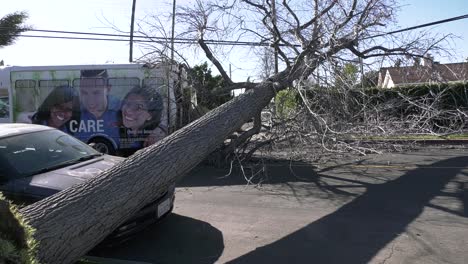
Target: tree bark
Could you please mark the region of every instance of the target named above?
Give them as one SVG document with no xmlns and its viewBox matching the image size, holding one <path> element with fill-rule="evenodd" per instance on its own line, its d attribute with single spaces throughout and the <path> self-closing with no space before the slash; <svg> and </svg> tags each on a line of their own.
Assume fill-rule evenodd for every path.
<svg viewBox="0 0 468 264">
<path fill-rule="evenodd" d="M 193 123 L 177 131 L 154 145 L 139 151 L 132 156 L 91 180 L 63 191 L 22 209 L 21 212 L 29 224 L 36 229 L 34 237 L 39 243 L 37 259 L 42 263 L 72 263 L 85 254 L 142 207 L 153 200 L 171 184 L 182 177 L 214 150 L 232 133 L 267 105 L 278 90 L 285 87 L 272 87 L 272 83 L 263 83 L 215 109 Z"/>
</svg>

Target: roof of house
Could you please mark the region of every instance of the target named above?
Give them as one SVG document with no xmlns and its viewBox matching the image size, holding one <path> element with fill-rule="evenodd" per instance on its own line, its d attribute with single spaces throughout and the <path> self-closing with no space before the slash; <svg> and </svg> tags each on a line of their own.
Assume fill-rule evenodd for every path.
<svg viewBox="0 0 468 264">
<path fill-rule="evenodd" d="M 379 74 L 381 76 L 379 79 L 379 84 L 382 84 L 388 70 L 388 72 L 392 80 L 395 85 L 404 84 L 424 83 L 433 82 L 447 82 L 468 80 L 468 63 L 462 62 L 464 63 L 454 63 L 444 64 L 434 63 L 428 66 L 420 66 L 422 65 L 415 66 L 391 67 L 381 68 Z"/>
</svg>

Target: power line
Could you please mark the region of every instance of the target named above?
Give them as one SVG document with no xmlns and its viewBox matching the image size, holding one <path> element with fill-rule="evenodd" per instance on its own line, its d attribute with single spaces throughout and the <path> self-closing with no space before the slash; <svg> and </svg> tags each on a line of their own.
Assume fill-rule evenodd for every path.
<svg viewBox="0 0 468 264">
<path fill-rule="evenodd" d="M 68 31 L 48 30 L 32 29 L 27 31 L 35 32 L 54 33 L 68 34 L 85 35 L 103 36 L 118 37 L 125 37 L 129 39 L 130 35 L 120 34 L 116 34 L 96 33 L 86 32 Z M 160 37 L 156 37 L 142 36 L 135 35 L 132 37 L 137 38 L 156 39 L 168 39 L 166 38 Z M 177 38 L 180 40 L 193 40 L 191 39 Z"/>
<path fill-rule="evenodd" d="M 119 39 L 115 38 L 103 38 L 81 37 L 52 36 L 38 35 L 33 35 L 13 34 L 9 36 L 40 38 L 65 39 L 108 41 L 128 41 L 130 35 L 122 34 L 116 34 L 94 33 L 88 32 L 66 31 L 50 30 L 32 29 L 27 31 L 35 32 L 52 33 L 65 34 L 84 35 L 108 37 L 119 37 Z M 464 15 L 436 21 L 402 29 L 366 37 L 359 40 L 363 40 L 380 37 L 422 28 L 468 18 L 468 14 Z M 213 40 L 209 39 L 204 41 L 208 44 L 226 45 L 237 46 L 262 46 L 266 47 L 271 45 L 269 43 L 261 42 L 240 41 L 224 40 Z M 167 43 L 172 39 L 164 37 L 138 36 L 133 36 L 135 42 L 148 43 L 160 43 L 162 44 Z M 197 39 L 179 38 L 174 38 L 174 43 L 181 44 L 193 44 L 197 43 Z M 0 26 L 0 30 L 6 28 Z M 300 47 L 300 45 L 293 45 L 296 47 Z M 122 38 L 128 38 L 126 39 L 120 39 Z M 281 46 L 287 46 L 285 45 L 280 45 Z"/>
<path fill-rule="evenodd" d="M 58 36 L 54 36 L 34 35 L 26 35 L 20 34 L 22 35 L 17 34 L 19 35 L 12 35 L 10 36 L 26 37 L 35 38 L 58 39 L 79 40 L 90 40 L 111 41 L 117 41 L 128 42 L 128 39 L 124 39 L 106 38 L 102 38 L 82 37 L 74 37 Z M 134 42 L 138 42 L 157 43 L 164 43 L 167 41 L 161 40 L 134 40 Z M 191 44 L 196 42 L 192 41 L 193 42 L 185 41 L 179 41 L 175 43 L 182 44 Z"/>
<path fill-rule="evenodd" d="M 35 29 L 31 29 L 30 32 L 56 33 L 62 34 L 83 35 L 99 36 L 108 37 L 116 37 L 129 38 L 131 35 L 121 34 L 115 34 L 97 33 L 85 32 L 69 31 L 47 30 Z M 213 40 L 209 39 L 204 41 L 209 44 L 241 45 L 264 46 L 269 46 L 269 43 L 256 42 L 240 41 L 218 40 Z M 123 40 L 119 39 L 111 39 L 93 38 L 71 37 L 54 37 L 42 35 L 19 35 L 11 35 L 13 36 L 24 37 L 51 38 L 76 39 L 83 40 L 99 40 L 122 41 L 128 41 L 128 39 Z M 162 37 L 134 35 L 134 38 L 144 39 L 148 39 L 150 41 L 134 40 L 141 42 L 157 42 L 153 40 L 169 41 L 171 38 Z M 174 38 L 175 41 L 186 43 L 195 43 L 198 41 L 194 39 L 184 38 Z M 1 30 L 5 28 L 0 27 Z"/>
<path fill-rule="evenodd" d="M 394 34 L 403 32 L 417 29 L 445 23 L 452 22 L 454 21 L 468 18 L 468 14 L 460 16 L 457 17 L 454 17 L 447 19 L 436 21 L 411 27 L 406 28 L 389 32 L 376 35 L 363 38 L 362 40 L 384 36 Z"/>
<path fill-rule="evenodd" d="M 25 37 L 36 38 L 65 39 L 74 40 L 89 40 L 112 41 L 116 41 L 127 42 L 129 39 L 119 38 L 103 38 L 81 37 L 75 37 L 57 36 L 35 35 L 13 34 L 9 34 L 9 36 Z M 237 46 L 247 45 L 252 46 L 269 46 L 269 43 L 248 42 L 224 41 L 206 40 L 205 42 L 208 44 L 226 45 Z M 158 37 L 153 40 L 152 41 L 150 36 L 147 40 L 134 39 L 134 42 L 151 43 L 158 43 L 162 44 L 170 42 L 170 38 L 166 38 Z M 196 44 L 198 40 L 192 39 L 178 39 L 174 39 L 174 43 L 179 44 Z"/>
</svg>

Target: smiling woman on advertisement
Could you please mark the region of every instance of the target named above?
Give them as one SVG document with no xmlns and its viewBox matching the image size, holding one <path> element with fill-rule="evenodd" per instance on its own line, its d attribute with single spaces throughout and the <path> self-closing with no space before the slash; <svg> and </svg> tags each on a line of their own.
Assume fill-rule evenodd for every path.
<svg viewBox="0 0 468 264">
<path fill-rule="evenodd" d="M 121 129 L 121 148 L 130 149 L 139 149 L 145 146 L 148 136 L 155 137 L 157 141 L 167 135 L 167 131 L 159 126 L 160 125 L 161 115 L 163 108 L 163 103 L 162 96 L 153 88 L 145 86 L 136 86 L 131 90 L 129 91 L 122 102 L 121 113 L 120 117 L 122 126 Z"/>
<path fill-rule="evenodd" d="M 59 129 L 70 134 L 70 129 L 69 124 L 71 120 L 79 119 L 79 111 L 77 111 L 79 106 L 78 97 L 76 91 L 71 86 L 56 86 L 50 93 L 39 107 L 36 113 L 32 117 L 32 123 L 37 124 L 45 125 Z"/>
</svg>

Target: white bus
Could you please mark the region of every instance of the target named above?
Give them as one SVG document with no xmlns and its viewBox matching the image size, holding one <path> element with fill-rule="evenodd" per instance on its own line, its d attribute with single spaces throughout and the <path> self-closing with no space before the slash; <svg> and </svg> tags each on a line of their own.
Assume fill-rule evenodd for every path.
<svg viewBox="0 0 468 264">
<path fill-rule="evenodd" d="M 70 134 L 87 143 L 92 145 L 101 152 L 112 154 L 120 154 L 131 153 L 160 139 L 174 129 L 177 116 L 177 110 L 175 90 L 185 86 L 185 75 L 174 65 L 160 63 L 155 65 L 139 64 L 64 65 L 60 66 L 10 66 L 0 67 L 0 123 L 35 123 L 55 127 Z"/>
</svg>

